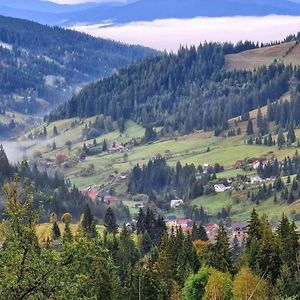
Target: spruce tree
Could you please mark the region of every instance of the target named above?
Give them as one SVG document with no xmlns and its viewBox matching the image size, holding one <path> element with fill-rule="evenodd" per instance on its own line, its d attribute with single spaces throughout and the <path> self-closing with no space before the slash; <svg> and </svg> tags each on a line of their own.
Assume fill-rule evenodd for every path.
<svg viewBox="0 0 300 300">
<path fill-rule="evenodd" d="M 10 176 L 11 174 L 11 170 L 8 159 L 4 150 L 4 149 L 2 145 L 0 145 L 0 174 L 2 174 L 2 176 L 6 178 Z"/>
<path fill-rule="evenodd" d="M 53 131 L 53 136 L 57 136 L 58 135 L 58 131 L 56 126 L 54 124 Z"/>
<path fill-rule="evenodd" d="M 102 145 L 102 151 L 105 152 L 108 150 L 108 147 L 106 139 L 104 139 Z"/>
<path fill-rule="evenodd" d="M 61 234 L 59 227 L 56 221 L 52 224 L 52 228 L 51 230 L 52 234 L 51 235 L 53 240 L 56 240 L 60 238 Z"/>
<path fill-rule="evenodd" d="M 285 143 L 285 139 L 284 134 L 282 129 L 280 129 L 278 133 L 277 142 L 278 147 L 281 148 L 283 147 Z"/>
<path fill-rule="evenodd" d="M 93 238 L 97 236 L 96 226 L 95 222 L 94 217 L 88 204 L 85 207 L 80 224 L 81 228 L 82 227 L 84 235 L 89 238 Z"/>
<path fill-rule="evenodd" d="M 205 227 L 202 225 L 200 225 L 199 228 L 199 237 L 201 241 L 208 241 L 209 239 L 207 235 L 207 233 Z"/>
<path fill-rule="evenodd" d="M 69 223 L 67 223 L 66 222 L 64 231 L 63 236 L 63 241 L 64 243 L 69 242 L 71 242 L 73 240 L 73 236 L 71 231 Z"/>
<path fill-rule="evenodd" d="M 224 226 L 220 224 L 216 238 L 215 244 L 213 245 L 211 254 L 210 255 L 210 262 L 211 266 L 222 272 L 232 272 L 233 269 L 232 264 L 232 259 L 230 251 L 229 243 L 229 239 L 226 231 Z"/>
<path fill-rule="evenodd" d="M 296 140 L 296 137 L 294 129 L 292 125 L 290 125 L 289 128 L 287 135 L 287 140 L 289 144 L 293 144 Z"/>
<path fill-rule="evenodd" d="M 253 135 L 254 133 L 253 125 L 251 119 L 249 119 L 247 125 L 247 130 L 246 131 L 247 135 Z"/>
<path fill-rule="evenodd" d="M 118 227 L 115 216 L 111 207 L 108 207 L 108 209 L 106 211 L 104 219 L 104 224 L 106 228 L 106 230 L 110 233 L 116 234 Z"/>
</svg>

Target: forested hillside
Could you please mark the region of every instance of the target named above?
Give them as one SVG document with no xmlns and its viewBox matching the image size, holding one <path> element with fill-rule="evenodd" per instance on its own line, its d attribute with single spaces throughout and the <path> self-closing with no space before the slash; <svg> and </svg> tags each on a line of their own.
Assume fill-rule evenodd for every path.
<svg viewBox="0 0 300 300">
<path fill-rule="evenodd" d="M 44 222 L 48 221 L 51 213 L 54 213 L 60 216 L 67 212 L 71 213 L 75 220 L 79 220 L 80 215 L 83 211 L 85 206 L 87 205 L 92 209 L 95 216 L 100 219 L 104 218 L 106 207 L 105 203 L 95 203 L 81 193 L 78 188 L 73 185 L 61 175 L 57 171 L 53 174 L 49 174 L 45 171 L 39 170 L 36 164 L 30 165 L 27 161 L 23 161 L 16 166 L 11 165 L 8 160 L 2 145 L 0 145 L 0 185 L 2 189 L 4 184 L 12 181 L 17 178 L 18 185 L 18 189 L 32 193 L 33 197 L 33 207 L 40 210 L 40 221 Z M 130 216 L 129 210 L 120 204 L 116 215 L 119 220 L 127 220 Z M 0 198 L 0 221 L 7 216 L 6 215 L 4 209 L 4 199 L 1 191 Z"/>
<path fill-rule="evenodd" d="M 50 107 L 71 96 L 75 89 L 93 80 L 110 75 L 120 68 L 128 65 L 133 61 L 155 53 L 151 50 L 135 46 L 129 46 L 107 40 L 99 39 L 77 32 L 55 27 L 44 26 L 33 22 L 0 16 L 0 59 L 1 63 L 0 74 L 0 85 L 1 105 L 8 109 L 24 113 L 33 114 Z"/>
<path fill-rule="evenodd" d="M 98 114 L 110 115 L 114 120 L 131 119 L 145 126 L 162 127 L 162 135 L 177 132 L 181 134 L 197 130 L 217 129 L 222 130 L 228 128 L 228 119 L 242 115 L 242 119 L 247 119 L 249 111 L 279 99 L 282 95 L 291 90 L 295 92 L 300 76 L 300 68 L 274 61 L 270 66 L 264 66 L 254 71 L 240 70 L 228 70 L 225 66 L 225 55 L 259 47 L 251 43 L 240 44 L 236 47 L 230 44 L 218 44 L 211 43 L 199 45 L 199 47 L 181 48 L 177 54 L 165 54 L 161 57 L 149 58 L 135 64 L 106 79 L 89 85 L 67 103 L 63 105 L 50 115 L 50 120 L 79 116 L 86 117 Z"/>
</svg>

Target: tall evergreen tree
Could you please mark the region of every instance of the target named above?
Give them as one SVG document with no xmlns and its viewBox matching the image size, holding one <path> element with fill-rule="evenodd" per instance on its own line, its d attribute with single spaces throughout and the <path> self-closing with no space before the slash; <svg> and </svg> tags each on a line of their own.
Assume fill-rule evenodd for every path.
<svg viewBox="0 0 300 300">
<path fill-rule="evenodd" d="M 104 224 L 108 232 L 111 233 L 115 234 L 117 232 L 118 226 L 113 210 L 110 208 L 112 207 L 108 207 L 108 209 L 106 211 L 104 219 Z"/>
<path fill-rule="evenodd" d="M 247 135 L 253 135 L 254 133 L 253 125 L 251 119 L 249 119 L 247 125 L 247 130 L 246 131 Z"/>
<path fill-rule="evenodd" d="M 210 262 L 211 266 L 222 272 L 232 272 L 233 269 L 232 264 L 232 259 L 230 251 L 229 240 L 227 233 L 224 226 L 220 224 L 216 238 L 215 243 L 211 249 L 212 253 L 210 255 Z"/>
</svg>

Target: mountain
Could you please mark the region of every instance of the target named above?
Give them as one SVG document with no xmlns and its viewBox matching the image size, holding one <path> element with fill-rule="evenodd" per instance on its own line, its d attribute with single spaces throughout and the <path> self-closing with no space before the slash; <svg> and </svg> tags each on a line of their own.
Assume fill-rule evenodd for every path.
<svg viewBox="0 0 300 300">
<path fill-rule="evenodd" d="M 61 13 L 77 11 L 91 8 L 99 5 L 100 4 L 92 3 L 88 3 L 73 5 L 65 5 L 54 3 L 55 2 L 36 0 L 9 0 L 11 1 L 4 0 L 0 0 L 0 6 L 3 6 L 20 10 L 24 10 L 41 12 L 56 13 Z"/>
<path fill-rule="evenodd" d="M 135 46 L 126 45 L 107 40 L 99 39 L 77 32 L 56 27 L 45 26 L 29 21 L 0 16 L 0 59 L 1 63 L 0 76 L 0 92 L 1 98 L 0 105 L 6 109 L 29 114 L 33 114 L 57 104 L 71 95 L 76 88 L 91 81 L 110 75 L 120 68 L 128 65 L 133 61 L 157 53 L 153 50 Z"/>
<path fill-rule="evenodd" d="M 90 85 L 85 88 L 77 95 L 50 115 L 50 120 L 77 117 L 88 117 L 99 114 L 111 116 L 115 120 L 132 120 L 139 123 L 145 127 L 161 127 L 164 134 L 172 134 L 176 133 L 185 134 L 197 130 L 215 129 L 219 131 L 228 127 L 227 121 L 232 118 L 240 116 L 246 116 L 252 110 L 266 105 L 268 101 L 275 101 L 290 90 L 291 84 L 300 79 L 299 68 L 294 68 L 279 61 L 275 62 L 268 67 L 262 67 L 257 70 L 230 70 L 225 66 L 229 63 L 227 56 L 231 54 L 259 47 L 251 43 L 240 44 L 236 46 L 229 44 L 224 45 L 212 43 L 201 45 L 197 48 L 193 47 L 189 49 L 181 48 L 177 55 L 169 54 L 140 61 L 112 76 Z M 283 54 L 286 56 L 299 48 L 294 46 L 299 43 L 295 41 L 288 46 Z M 297 123 L 300 119 L 298 118 L 293 120 Z"/>
<path fill-rule="evenodd" d="M 157 19 L 174 18 L 191 18 L 201 16 L 213 17 L 228 16 L 263 16 L 272 14 L 285 15 L 300 15 L 300 3 L 287 0 L 184 0 L 142 0 L 125 3 L 117 3 L 110 2 L 102 4 L 62 5 L 55 4 L 34 0 L 26 1 L 26 5 L 20 0 L 14 0 L 11 4 L 4 0 L 0 0 L 0 13 L 11 16 L 26 18 L 46 24 L 53 24 L 69 26 L 81 23 L 102 23 L 110 20 L 116 23 L 124 23 L 138 21 L 149 21 Z"/>
<path fill-rule="evenodd" d="M 80 11 L 71 16 L 66 16 L 66 22 L 71 24 L 83 22 L 94 23 L 105 20 L 110 20 L 122 23 L 137 21 L 150 21 L 155 19 L 178 18 L 191 18 L 201 16 L 214 17 L 243 15 L 244 16 L 263 16 L 271 14 L 286 15 L 300 15 L 300 4 L 284 0 L 273 0 L 269 1 L 265 0 L 225 0 L 221 1 L 217 0 L 188 0 L 184 1 L 178 0 L 142 0 L 125 6 L 117 7 L 111 7 L 104 10 L 100 7 L 96 7 L 91 10 L 87 10 L 83 15 Z"/>
</svg>

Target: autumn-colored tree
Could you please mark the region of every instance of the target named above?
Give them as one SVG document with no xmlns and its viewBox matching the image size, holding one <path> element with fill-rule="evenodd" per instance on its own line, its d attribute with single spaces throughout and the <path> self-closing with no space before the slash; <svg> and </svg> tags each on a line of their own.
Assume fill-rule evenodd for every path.
<svg viewBox="0 0 300 300">
<path fill-rule="evenodd" d="M 242 268 L 239 272 L 234 280 L 233 285 L 233 299 L 236 300 L 247 299 L 258 300 L 262 300 L 267 299 L 267 285 L 265 281 L 258 276 L 254 275 L 251 271 L 249 267 L 242 267 Z"/>
<path fill-rule="evenodd" d="M 205 289 L 204 299 L 207 300 L 231 300 L 232 298 L 232 281 L 230 275 L 227 273 L 223 273 L 216 270 L 212 270 L 206 286 Z"/>
</svg>

